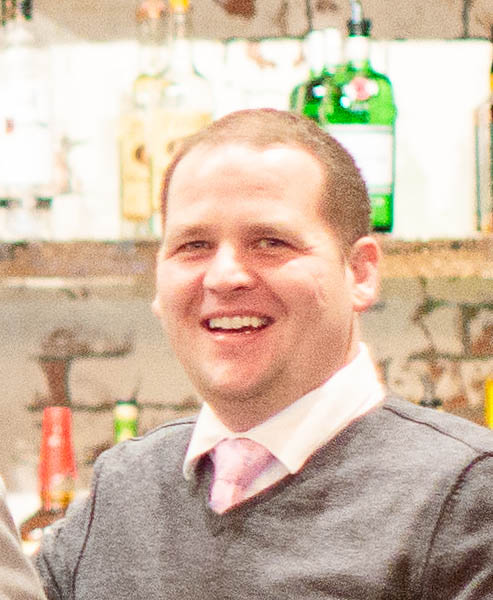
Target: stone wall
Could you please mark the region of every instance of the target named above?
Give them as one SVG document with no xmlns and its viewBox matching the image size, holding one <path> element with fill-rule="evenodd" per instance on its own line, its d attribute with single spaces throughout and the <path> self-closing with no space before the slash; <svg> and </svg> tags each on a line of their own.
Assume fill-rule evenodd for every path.
<svg viewBox="0 0 493 600">
<path fill-rule="evenodd" d="M 0 471 L 12 492 L 35 492 L 37 455 L 39 448 L 41 409 L 52 389 L 42 357 L 78 348 L 78 356 L 67 363 L 64 374 L 58 373 L 58 386 L 66 384 L 74 413 L 74 430 L 81 488 L 87 487 L 95 457 L 112 443 L 112 409 L 115 400 L 137 394 L 141 409 L 140 427 L 141 433 L 175 417 L 197 412 L 197 396 L 173 355 L 150 308 L 152 293 L 149 289 L 140 297 L 124 290 L 74 292 L 66 289 L 3 289 L 2 296 L 0 373 L 3 391 L 0 401 L 3 418 L 0 424 Z M 471 277 L 427 279 L 422 278 L 388 279 L 383 282 L 379 303 L 363 317 L 363 334 L 390 390 L 414 402 L 439 397 L 445 409 L 483 424 L 484 383 L 488 375 L 493 377 L 493 279 Z"/>
<path fill-rule="evenodd" d="M 36 283 L 22 287 L 0 286 L 3 310 L 0 318 L 1 376 L 0 471 L 11 492 L 35 492 L 41 416 L 41 408 L 55 386 L 58 394 L 65 383 L 74 411 L 74 431 L 81 489 L 87 486 L 95 457 L 112 443 L 112 408 L 115 400 L 136 393 L 141 406 L 141 432 L 166 421 L 197 410 L 197 398 L 188 380 L 177 363 L 149 308 L 153 292 L 147 286 L 139 292 L 125 287 L 98 289 L 57 287 L 41 278 L 48 273 L 38 273 Z M 35 0 L 43 38 L 54 46 L 51 51 L 57 124 L 74 144 L 74 172 L 80 183 L 78 237 L 108 240 L 119 236 L 118 172 L 115 129 L 122 95 L 129 88 L 136 71 L 134 3 L 127 0 L 73 1 Z M 483 388 L 486 377 L 493 374 L 493 276 L 461 278 L 394 276 L 383 282 L 380 302 L 363 319 L 363 333 L 390 389 L 416 403 L 425 398 L 439 398 L 446 409 L 480 423 L 483 419 Z M 338 27 L 343 33 L 350 6 L 347 0 L 193 0 L 193 26 L 196 36 L 210 40 L 295 36 L 300 37 L 311 28 Z M 474 37 L 489 38 L 493 17 L 492 0 L 392 0 L 363 0 L 366 14 L 373 20 L 374 45 L 374 65 L 383 70 L 387 63 L 387 40 Z M 299 56 L 300 40 L 276 40 L 276 44 L 264 46 L 264 52 L 276 50 L 280 68 L 274 72 L 241 68 L 245 61 L 224 63 L 227 50 L 244 49 L 241 39 L 227 44 L 198 43 L 198 68 L 216 84 L 219 113 L 245 106 L 270 105 L 284 108 L 290 88 L 306 75 L 306 64 L 294 68 L 291 57 Z M 429 218 L 413 204 L 401 201 L 398 188 L 396 192 L 397 217 L 410 224 L 409 208 L 416 213 L 417 230 L 406 231 L 407 237 L 430 234 L 422 228 L 428 223 L 453 225 L 457 220 L 450 219 L 450 193 L 436 195 L 447 200 L 446 219 Z M 78 345 L 78 356 L 63 364 L 48 367 L 46 348 L 55 343 L 61 353 L 64 345 Z M 400 103 L 400 131 L 407 115 L 414 128 L 415 120 Z M 489 55 L 483 70 L 485 90 L 491 60 Z M 430 129 L 418 151 L 430 145 Z M 450 58 L 447 67 L 455 74 L 458 64 Z M 397 80 L 396 93 L 402 97 L 407 95 Z M 399 140 L 397 156 L 406 156 Z M 443 159 L 448 174 L 455 168 Z M 438 105 L 441 96 L 436 95 L 432 106 Z M 435 153 L 437 163 L 445 153 Z M 395 72 L 410 73 L 400 66 Z M 459 175 L 464 179 L 464 160 Z M 469 63 L 461 72 L 473 70 Z M 437 173 L 438 163 L 429 168 Z M 428 80 L 436 79 L 432 69 Z M 468 164 L 475 164 L 470 152 Z M 398 163 L 398 182 L 402 180 Z"/>
<path fill-rule="evenodd" d="M 269 37 L 302 36 L 311 28 L 339 27 L 343 32 L 350 13 L 350 0 L 192 0 L 192 23 L 195 36 L 212 39 L 228 39 L 237 37 L 255 39 Z M 493 8 L 490 0 L 410 0 L 362 0 L 364 12 L 372 21 L 374 38 L 379 39 L 455 39 L 461 37 L 480 37 L 489 39 L 493 22 Z M 134 15 L 137 1 L 119 0 L 80 0 L 76 2 L 60 2 L 56 0 L 37 0 L 36 8 L 40 16 L 52 25 L 52 35 L 62 39 L 83 39 L 95 41 L 133 38 L 135 34 Z"/>
</svg>

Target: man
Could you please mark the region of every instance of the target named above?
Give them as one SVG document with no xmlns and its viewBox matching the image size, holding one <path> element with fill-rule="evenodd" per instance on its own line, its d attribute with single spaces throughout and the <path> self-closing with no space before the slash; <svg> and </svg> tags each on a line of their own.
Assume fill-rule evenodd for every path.
<svg viewBox="0 0 493 600">
<path fill-rule="evenodd" d="M 0 478 L 0 599 L 5 600 L 41 600 L 45 598 L 39 581 L 33 567 L 22 551 L 18 532 L 5 501 L 5 488 L 2 480 Z"/>
<path fill-rule="evenodd" d="M 185 141 L 167 172 L 163 188 L 163 241 L 157 262 L 157 291 L 153 306 L 176 353 L 204 401 L 199 417 L 165 425 L 141 438 L 124 442 L 101 456 L 95 468 L 93 488 L 88 502 L 74 510 L 47 535 L 37 561 L 49 599 L 277 599 L 390 599 L 465 600 L 493 598 L 493 438 L 488 429 L 384 395 L 366 346 L 361 342 L 358 318 L 377 298 L 379 248 L 368 232 L 369 202 L 365 185 L 351 157 L 330 137 L 308 119 L 280 111 L 265 109 L 235 112 Z"/>
</svg>

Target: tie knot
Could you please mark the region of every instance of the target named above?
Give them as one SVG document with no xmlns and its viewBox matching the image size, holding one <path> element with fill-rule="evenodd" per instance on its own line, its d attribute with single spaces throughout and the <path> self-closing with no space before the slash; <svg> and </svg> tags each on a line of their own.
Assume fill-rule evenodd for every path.
<svg viewBox="0 0 493 600">
<path fill-rule="evenodd" d="M 211 498 L 211 506 L 224 503 L 223 510 L 226 504 L 232 505 L 241 500 L 245 491 L 259 474 L 267 467 L 273 458 L 272 454 L 262 445 L 252 440 L 245 438 L 233 438 L 224 440 L 217 444 L 211 453 L 211 457 L 214 465 L 214 479 Z M 229 501 L 224 497 L 230 495 Z M 228 489 L 230 494 L 225 494 Z"/>
<path fill-rule="evenodd" d="M 214 478 L 224 480 L 244 488 L 248 487 L 253 479 L 264 470 L 272 457 L 271 453 L 262 445 L 248 438 L 234 438 L 221 441 L 214 449 L 212 457 L 214 465 Z"/>
</svg>

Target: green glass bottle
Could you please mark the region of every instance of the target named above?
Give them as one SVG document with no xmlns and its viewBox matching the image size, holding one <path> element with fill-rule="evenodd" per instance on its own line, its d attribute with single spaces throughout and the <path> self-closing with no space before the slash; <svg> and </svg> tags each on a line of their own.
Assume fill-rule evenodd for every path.
<svg viewBox="0 0 493 600">
<path fill-rule="evenodd" d="M 385 75 L 377 72 L 372 68 L 369 58 L 370 30 L 370 21 L 363 18 L 361 3 L 357 0 L 351 0 L 352 13 L 348 25 L 348 35 L 345 48 L 345 65 L 332 77 L 320 106 L 319 117 L 321 125 L 338 140 L 352 155 L 360 169 L 367 184 L 371 201 L 371 223 L 374 231 L 388 232 L 392 230 L 393 218 L 394 165 L 395 161 L 395 128 L 396 110 L 391 82 Z"/>
<path fill-rule="evenodd" d="M 327 87 L 339 64 L 341 40 L 339 30 L 332 28 L 324 30 L 311 30 L 305 39 L 305 52 L 309 68 L 308 79 L 296 85 L 290 95 L 290 110 L 319 122 L 319 109 L 324 96 L 327 92 Z"/>
<path fill-rule="evenodd" d="M 138 435 L 138 417 L 139 409 L 135 398 L 129 399 L 120 399 L 116 401 L 113 414 L 114 418 L 114 442 L 115 444 Z"/>
</svg>

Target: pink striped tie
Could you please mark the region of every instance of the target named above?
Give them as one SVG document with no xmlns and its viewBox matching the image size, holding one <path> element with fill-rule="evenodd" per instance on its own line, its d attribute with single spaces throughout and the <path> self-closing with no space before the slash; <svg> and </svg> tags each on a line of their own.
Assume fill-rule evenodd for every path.
<svg viewBox="0 0 493 600">
<path fill-rule="evenodd" d="M 211 453 L 211 458 L 214 464 L 214 478 L 210 493 L 210 506 L 216 513 L 222 513 L 231 507 L 241 502 L 247 489 L 257 476 L 267 467 L 274 457 L 263 445 L 246 438 L 235 438 L 233 439 L 226 439 L 217 444 Z"/>
</svg>

